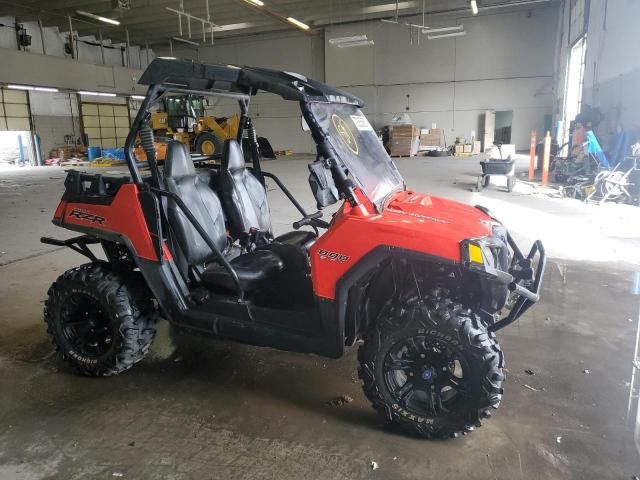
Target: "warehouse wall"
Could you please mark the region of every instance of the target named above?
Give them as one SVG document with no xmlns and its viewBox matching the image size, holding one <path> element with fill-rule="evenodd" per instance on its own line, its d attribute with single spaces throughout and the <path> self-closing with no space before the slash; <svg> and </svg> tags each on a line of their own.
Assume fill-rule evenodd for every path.
<svg viewBox="0 0 640 480">
<path fill-rule="evenodd" d="M 323 45 L 322 36 L 314 37 L 298 33 L 253 36 L 245 39 L 216 42 L 215 46 L 201 48 L 197 51 L 191 48 L 181 48 L 174 45 L 174 55 L 178 57 L 197 59 L 203 62 L 246 65 L 292 71 L 321 80 L 324 78 Z M 257 95 L 251 102 L 252 117 L 259 135 L 268 138 L 275 150 L 291 149 L 296 152 L 315 152 L 315 147 L 309 134 L 301 130 L 299 106 L 294 102 L 284 101 L 279 97 L 263 93 Z M 209 112 L 215 115 L 227 115 L 238 111 L 237 105 L 227 100 L 219 103 Z M 159 55 L 169 55 L 168 51 L 157 50 Z"/>
<path fill-rule="evenodd" d="M 33 85 L 37 85 L 78 90 L 95 90 L 119 93 L 138 93 L 142 94 L 147 90 L 136 84 L 143 71 L 138 69 L 129 69 L 116 66 L 94 65 L 77 62 L 70 59 L 0 48 L 0 83 L 13 83 L 22 84 L 27 82 Z"/>
<path fill-rule="evenodd" d="M 434 17 L 428 24 L 435 27 L 464 24 L 467 36 L 428 41 L 424 35 L 420 45 L 410 45 L 407 28 L 378 22 L 331 27 L 325 32 L 326 81 L 360 96 L 367 104 L 366 112 L 378 128 L 389 123 L 394 114 L 404 112 L 407 104 L 406 94 L 410 94 L 410 115 L 414 124 L 429 127 L 434 123 L 445 130 L 447 141 L 451 144 L 457 135 L 470 139 L 472 131 L 479 135 L 481 114 L 486 110 L 513 110 L 512 142 L 520 149 L 528 149 L 530 129 L 542 129 L 545 115 L 552 113 L 553 59 L 558 7 L 551 5 L 508 13 L 500 10 L 474 17 L 463 15 Z M 375 42 L 374 47 L 338 48 L 329 44 L 329 39 L 365 33 Z M 406 22 L 419 23 L 422 18 L 406 18 Z"/>
<path fill-rule="evenodd" d="M 640 17 L 640 2 L 629 0 L 610 0 L 606 2 L 592 1 L 590 8 L 583 92 L 583 102 L 599 108 L 605 116 L 605 121 L 598 132 L 605 137 L 614 133 L 618 127 L 628 130 L 640 131 L 640 58 L 637 53 L 640 49 L 640 36 L 637 31 Z"/>
<path fill-rule="evenodd" d="M 26 48 L 26 52 L 43 54 L 43 43 L 47 55 L 60 57 L 73 58 L 65 52 L 65 44 L 68 40 L 68 32 L 60 32 L 58 27 L 43 27 L 44 43 L 42 39 L 40 29 L 37 22 L 22 22 L 28 34 L 32 36 L 31 46 Z M 101 50 L 98 44 L 99 34 L 97 30 L 95 35 L 79 37 L 76 44 L 79 63 L 103 64 Z M 105 37 L 103 41 L 104 47 L 104 65 L 121 66 L 127 65 L 127 57 L 122 50 L 124 43 L 123 39 L 110 39 Z M 0 47 L 17 51 L 16 32 L 12 27 L 15 23 L 15 17 L 0 17 Z M 144 68 L 147 64 L 147 56 L 151 61 L 155 55 L 152 49 L 148 50 L 132 44 L 130 51 L 130 61 L 128 65 L 132 68 Z"/>
</svg>

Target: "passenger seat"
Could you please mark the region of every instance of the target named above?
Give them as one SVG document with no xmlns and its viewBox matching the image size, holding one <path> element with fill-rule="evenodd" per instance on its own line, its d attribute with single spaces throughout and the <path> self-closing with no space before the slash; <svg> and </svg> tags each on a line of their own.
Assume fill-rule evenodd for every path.
<svg viewBox="0 0 640 480">
<path fill-rule="evenodd" d="M 251 233 L 252 228 L 264 233 L 269 239 L 273 238 L 271 227 L 270 212 L 265 188 L 262 184 L 245 165 L 244 156 L 239 144 L 236 140 L 229 139 L 225 141 L 223 150 L 221 167 L 218 178 L 218 182 L 221 199 L 229 224 L 229 228 L 234 238 L 241 238 Z M 272 240 L 287 245 L 292 245 L 308 249 L 317 237 L 313 232 L 300 230 L 289 232 Z"/>
</svg>

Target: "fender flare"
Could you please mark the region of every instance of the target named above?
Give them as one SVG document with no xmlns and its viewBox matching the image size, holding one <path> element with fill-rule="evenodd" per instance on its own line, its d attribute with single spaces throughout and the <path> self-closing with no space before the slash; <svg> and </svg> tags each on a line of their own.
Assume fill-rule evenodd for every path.
<svg viewBox="0 0 640 480">
<path fill-rule="evenodd" d="M 386 245 L 380 245 L 366 254 L 336 282 L 336 292 L 335 299 L 337 322 L 344 334 L 344 345 L 352 346 L 361 336 L 368 325 L 360 325 L 356 309 L 373 273 L 385 262 L 395 259 L 410 259 L 416 261 L 429 262 L 441 265 L 446 265 L 454 267 L 461 263 L 451 259 L 437 256 L 422 252 Z"/>
</svg>

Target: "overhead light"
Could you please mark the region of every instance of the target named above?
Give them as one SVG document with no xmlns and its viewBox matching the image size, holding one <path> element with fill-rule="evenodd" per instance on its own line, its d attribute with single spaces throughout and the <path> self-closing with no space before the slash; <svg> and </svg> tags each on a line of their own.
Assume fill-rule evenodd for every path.
<svg viewBox="0 0 640 480">
<path fill-rule="evenodd" d="M 399 24 L 399 22 L 395 20 L 385 19 L 381 19 L 380 22 L 384 23 L 395 24 Z"/>
<path fill-rule="evenodd" d="M 253 22 L 243 22 L 231 24 L 221 25 L 210 28 L 209 32 L 222 32 L 227 31 L 244 29 L 251 28 L 257 26 L 257 24 Z"/>
<path fill-rule="evenodd" d="M 419 7 L 421 2 L 415 1 L 409 1 L 397 2 L 385 4 L 366 7 L 361 10 L 366 14 L 377 13 L 414 8 Z"/>
<path fill-rule="evenodd" d="M 473 15 L 477 15 L 478 13 L 478 11 L 477 0 L 470 0 L 470 5 Z"/>
<path fill-rule="evenodd" d="M 293 17 L 287 17 L 287 21 L 298 27 L 303 30 L 308 30 L 310 27 L 306 24 L 298 20 Z"/>
<path fill-rule="evenodd" d="M 35 88 L 31 86 L 19 85 L 9 85 L 7 86 L 9 89 L 18 90 L 32 90 Z"/>
<path fill-rule="evenodd" d="M 84 16 L 96 20 L 102 21 L 102 22 L 114 25 L 120 25 L 120 22 L 116 20 L 100 16 L 84 11 L 80 10 L 76 10 L 76 14 Z"/>
<path fill-rule="evenodd" d="M 145 96 L 137 95 L 131 95 L 131 97 L 130 98 L 134 100 L 144 100 L 145 98 Z"/>
<path fill-rule="evenodd" d="M 172 37 L 172 40 L 187 44 L 195 46 L 200 46 L 200 44 L 196 42 L 176 36 L 177 37 Z"/>
<path fill-rule="evenodd" d="M 466 35 L 466 31 L 460 31 L 462 32 L 457 32 L 438 35 L 434 35 L 428 34 L 427 37 L 428 40 L 446 38 L 458 36 L 462 36 Z"/>
<path fill-rule="evenodd" d="M 459 25 L 455 26 L 448 27 L 434 28 L 426 28 L 422 29 L 422 33 L 430 34 L 434 33 L 447 32 L 461 30 L 465 27 L 462 25 Z"/>
<path fill-rule="evenodd" d="M 329 39 L 329 43 L 340 48 L 344 48 L 373 45 L 375 41 L 368 39 L 366 35 L 357 35 L 355 36 L 341 37 Z"/>
<path fill-rule="evenodd" d="M 260 7 L 264 6 L 264 2 L 260 0 L 245 0 L 246 2 Z"/>
<path fill-rule="evenodd" d="M 117 95 L 114 93 L 99 92 L 87 91 L 81 91 L 77 92 L 81 95 L 92 96 L 94 96 L 115 97 Z"/>
<path fill-rule="evenodd" d="M 38 87 L 23 85 L 8 85 L 7 88 L 17 90 L 22 90 L 46 92 L 55 93 L 59 92 L 59 90 L 55 88 L 45 87 Z"/>
</svg>

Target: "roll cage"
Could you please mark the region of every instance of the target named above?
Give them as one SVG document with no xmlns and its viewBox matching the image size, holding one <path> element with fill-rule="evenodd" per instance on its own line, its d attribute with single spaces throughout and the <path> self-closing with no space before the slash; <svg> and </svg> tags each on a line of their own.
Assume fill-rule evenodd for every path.
<svg viewBox="0 0 640 480">
<path fill-rule="evenodd" d="M 251 97 L 262 91 L 278 95 L 286 100 L 299 102 L 302 114 L 309 126 L 312 137 L 317 146 L 318 156 L 323 159 L 325 168 L 330 170 L 339 193 L 354 206 L 360 204 L 353 183 L 349 178 L 346 167 L 336 159 L 325 134 L 311 112 L 308 104 L 316 102 L 344 104 L 360 107 L 365 105 L 359 98 L 338 89 L 296 73 L 259 68 L 230 65 L 207 65 L 188 60 L 161 57 L 153 60 L 138 82 L 149 87 L 125 143 L 125 156 L 133 181 L 139 184 L 143 183 L 134 152 L 135 139 L 141 138 L 151 172 L 151 185 L 160 189 L 162 185 L 153 147 L 152 133 L 146 122 L 150 108 L 169 92 L 178 92 L 205 95 L 224 96 L 237 99 L 241 114 L 237 139 L 240 143 L 246 130 L 251 129 L 251 120 L 248 114 Z M 264 182 L 256 146 L 252 145 L 251 157 L 254 170 L 260 180 Z"/>
</svg>

